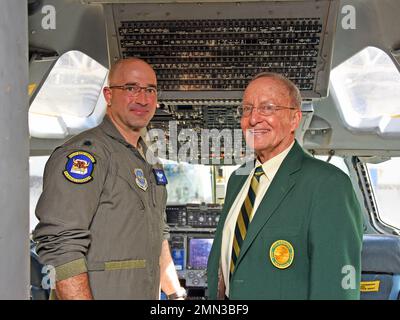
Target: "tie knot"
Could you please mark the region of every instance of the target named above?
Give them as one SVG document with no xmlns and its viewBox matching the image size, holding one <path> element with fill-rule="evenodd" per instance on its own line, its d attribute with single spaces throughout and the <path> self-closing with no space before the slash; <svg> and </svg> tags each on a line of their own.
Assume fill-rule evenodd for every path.
<svg viewBox="0 0 400 320">
<path fill-rule="evenodd" d="M 254 176 L 258 177 L 258 178 L 262 176 L 264 173 L 262 166 L 257 166 L 259 167 L 256 167 L 254 174 Z"/>
</svg>

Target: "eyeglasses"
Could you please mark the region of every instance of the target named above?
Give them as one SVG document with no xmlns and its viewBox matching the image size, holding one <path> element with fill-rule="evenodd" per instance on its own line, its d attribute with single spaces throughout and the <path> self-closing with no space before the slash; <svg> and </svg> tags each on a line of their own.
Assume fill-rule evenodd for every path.
<svg viewBox="0 0 400 320">
<path fill-rule="evenodd" d="M 242 117 L 247 117 L 252 113 L 253 109 L 256 109 L 258 113 L 265 116 L 269 116 L 274 115 L 276 111 L 280 110 L 289 109 L 294 110 L 298 108 L 291 107 L 279 106 L 271 104 L 262 104 L 256 108 L 250 105 L 243 105 L 238 107 L 237 110 L 238 115 Z"/>
<path fill-rule="evenodd" d="M 130 98 L 131 97 L 135 97 L 139 94 L 141 90 L 144 90 L 145 96 L 149 98 L 154 98 L 157 94 L 157 88 L 152 86 L 146 87 L 142 87 L 137 84 L 127 84 L 125 85 L 121 85 L 109 86 L 110 89 L 117 89 L 124 90 Z"/>
</svg>

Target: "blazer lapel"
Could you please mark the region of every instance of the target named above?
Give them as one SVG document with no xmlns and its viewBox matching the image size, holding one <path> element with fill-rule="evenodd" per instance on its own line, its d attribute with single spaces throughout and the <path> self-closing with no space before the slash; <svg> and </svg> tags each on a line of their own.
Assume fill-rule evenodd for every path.
<svg viewBox="0 0 400 320">
<path fill-rule="evenodd" d="M 255 215 L 250 224 L 244 241 L 242 245 L 236 266 L 238 266 L 247 251 L 258 234 L 274 213 L 275 213 L 279 206 L 286 196 L 295 185 L 295 177 L 291 175 L 301 168 L 301 163 L 304 152 L 296 141 L 295 144 L 281 165 L 258 208 Z"/>
</svg>

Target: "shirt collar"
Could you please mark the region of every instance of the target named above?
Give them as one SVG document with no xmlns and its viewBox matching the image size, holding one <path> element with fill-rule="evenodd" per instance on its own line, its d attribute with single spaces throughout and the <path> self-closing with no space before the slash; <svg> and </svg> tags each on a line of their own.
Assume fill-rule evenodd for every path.
<svg viewBox="0 0 400 320">
<path fill-rule="evenodd" d="M 124 138 L 118 130 L 107 114 L 106 114 L 100 126 L 101 130 L 106 134 L 112 138 L 120 142 L 125 145 L 130 145 Z"/>
<path fill-rule="evenodd" d="M 257 157 L 257 159 L 255 165 L 255 167 L 262 165 L 263 170 L 265 174 L 269 181 L 272 181 L 278 170 L 283 161 L 286 157 L 293 146 L 295 142 L 296 141 L 293 141 L 290 146 L 280 153 L 262 164 L 261 163 Z"/>
<path fill-rule="evenodd" d="M 126 141 L 107 114 L 106 114 L 102 122 L 99 126 L 104 133 L 122 144 L 127 147 L 134 148 L 136 148 Z M 139 137 L 138 142 L 138 146 L 140 146 L 145 154 L 146 150 L 147 152 L 147 147 L 142 137 Z"/>
</svg>

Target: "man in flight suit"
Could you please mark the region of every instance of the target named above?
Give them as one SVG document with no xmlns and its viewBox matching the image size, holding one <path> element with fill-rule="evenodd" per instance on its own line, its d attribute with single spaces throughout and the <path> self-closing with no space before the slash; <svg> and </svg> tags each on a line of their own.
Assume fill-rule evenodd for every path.
<svg viewBox="0 0 400 320">
<path fill-rule="evenodd" d="M 175 298 L 183 298 L 184 290 L 180 285 L 169 250 L 165 210 L 167 194 L 165 186 L 167 182 L 162 168 L 156 165 L 152 166 L 146 160 L 147 147 L 141 137 L 141 132 L 148 124 L 155 112 L 157 105 L 157 82 L 154 70 L 145 61 L 135 58 L 118 60 L 109 73 L 109 85 L 103 91 L 107 105 L 107 114 L 99 126 L 75 136 L 52 153 L 45 167 L 43 191 L 36 209 L 36 214 L 40 222 L 34 232 L 34 239 L 37 243 L 37 251 L 43 264 L 55 266 L 56 276 L 56 287 L 51 296 L 60 299 L 158 299 L 160 287 L 168 295 Z"/>
</svg>

